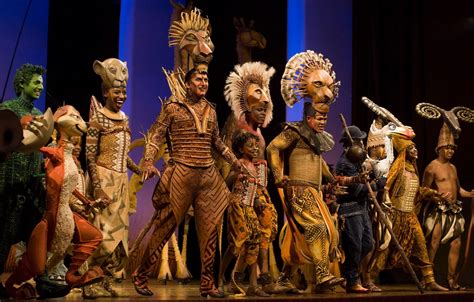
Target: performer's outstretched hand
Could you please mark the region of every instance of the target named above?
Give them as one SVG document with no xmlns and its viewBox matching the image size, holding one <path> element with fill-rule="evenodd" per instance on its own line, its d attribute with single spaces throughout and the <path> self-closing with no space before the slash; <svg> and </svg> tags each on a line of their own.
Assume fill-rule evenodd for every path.
<svg viewBox="0 0 474 302">
<path fill-rule="evenodd" d="M 141 181 L 142 183 L 146 181 L 146 180 L 155 176 L 156 175 L 158 175 L 158 177 L 161 177 L 161 175 L 159 171 L 154 165 L 152 161 L 145 161 L 140 169 L 141 171 Z"/>
</svg>

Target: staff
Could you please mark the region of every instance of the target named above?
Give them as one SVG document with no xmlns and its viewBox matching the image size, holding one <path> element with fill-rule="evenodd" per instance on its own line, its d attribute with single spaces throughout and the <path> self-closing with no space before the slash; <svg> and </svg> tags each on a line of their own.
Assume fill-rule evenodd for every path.
<svg viewBox="0 0 474 302">
<path fill-rule="evenodd" d="M 367 179 L 365 183 L 366 184 L 370 197 L 375 207 L 375 209 L 381 220 L 388 230 L 392 237 L 392 241 L 393 241 L 397 249 L 400 253 L 403 261 L 406 266 L 407 267 L 412 278 L 415 282 L 420 292 L 423 293 L 423 289 L 421 284 L 416 275 L 403 249 L 400 245 L 382 209 L 379 204 L 373 191 Z M 347 158 L 352 161 L 356 158 L 361 159 L 361 154 L 366 152 L 362 152 L 361 148 L 353 144 L 353 140 L 350 134 L 344 117 L 341 112 L 339 116 L 343 125 L 343 128 L 352 146 L 346 151 L 358 156 L 348 156 Z M 359 168 L 361 171 L 360 162 L 361 161 L 357 161 Z"/>
</svg>

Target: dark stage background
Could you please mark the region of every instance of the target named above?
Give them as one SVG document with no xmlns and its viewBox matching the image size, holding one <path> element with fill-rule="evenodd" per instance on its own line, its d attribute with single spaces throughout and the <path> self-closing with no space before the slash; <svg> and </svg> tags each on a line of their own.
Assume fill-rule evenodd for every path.
<svg viewBox="0 0 474 302">
<path fill-rule="evenodd" d="M 345 112 L 347 118 L 366 131 L 373 117 L 359 99 L 364 95 L 390 110 L 405 124 L 412 125 L 417 134 L 416 142 L 419 150 L 418 164 L 420 171 L 435 157 L 434 149 L 442 122 L 423 119 L 416 114 L 414 108 L 417 102 L 430 102 L 448 110 L 455 106 L 473 107 L 474 85 L 474 2 L 470 0 L 458 0 L 449 5 L 441 1 L 404 0 L 396 1 L 369 0 L 341 1 L 288 0 L 288 4 L 303 3 L 306 29 L 306 47 L 322 52 L 333 61 L 338 77 L 352 89 L 342 95 L 333 107 L 330 118 L 335 120 L 338 112 Z M 126 104 L 131 121 L 134 139 L 139 137 L 138 132 L 147 128 L 159 113 L 158 96 L 165 97 L 169 94 L 160 67 L 172 68 L 172 49 L 167 47 L 167 33 L 163 28 L 168 28 L 171 8 L 166 1 L 139 0 L 65 1 L 49 0 L 49 7 L 47 45 L 38 46 L 38 51 L 47 52 L 47 75 L 46 107 L 56 108 L 58 103 L 65 102 L 74 105 L 87 120 L 91 94 L 100 96 L 100 78 L 92 72 L 92 62 L 96 59 L 103 60 L 110 57 L 124 57 L 130 64 L 129 98 Z M 234 16 L 255 20 L 255 27 L 267 37 L 267 49 L 254 51 L 254 60 L 260 60 L 274 67 L 277 71 L 271 82 L 272 97 L 274 105 L 274 120 L 263 133 L 268 143 L 280 130 L 279 124 L 285 120 L 286 109 L 280 95 L 279 83 L 287 58 L 287 21 L 287 0 L 236 1 L 195 0 L 195 4 L 209 17 L 213 28 L 212 37 L 216 50 L 210 69 L 210 81 L 209 100 L 216 103 L 221 127 L 230 111 L 224 100 L 223 91 L 226 76 L 237 62 L 235 47 L 235 30 L 231 21 Z M 474 188 L 473 133 L 474 125 L 461 122 L 462 132 L 454 160 L 462 186 L 468 190 Z M 149 200 L 139 202 L 139 212 L 131 218 L 131 237 L 136 236 L 137 230 L 151 216 Z M 435 266 L 438 279 L 444 285 L 447 272 L 447 249 L 444 245 L 439 251 Z M 15 31 L 23 17 L 21 8 L 0 21 L 0 28 L 7 30 L 15 19 Z M 188 263 L 194 276 L 199 276 L 198 249 L 192 247 Z M 6 73 L 11 52 L 0 49 L 1 76 Z M 125 43 L 120 33 L 125 28 L 135 35 Z M 461 281 L 474 287 L 474 278 L 465 272 Z M 332 124 L 328 129 L 338 141 L 341 130 Z M 352 5 L 352 13 L 339 20 L 341 10 Z M 466 225 L 470 222 L 470 202 L 465 200 Z M 329 164 L 334 164 L 340 151 L 328 154 Z M 16 38 L 14 29 L 4 35 L 9 42 Z M 274 188 L 270 188 L 275 205 L 279 204 Z M 474 270 L 474 261 L 470 261 L 467 272 Z M 32 48 L 24 45 L 19 53 L 24 53 Z M 400 280 L 410 280 L 399 274 L 393 277 Z M 134 24 L 122 23 L 124 15 Z M 17 58 L 14 63 L 16 67 L 25 62 Z M 151 182 L 145 194 L 150 195 L 153 187 Z M 37 37 L 38 33 L 34 31 L 26 37 Z M 27 1 L 18 1 L 19 5 L 26 5 Z M 349 42 L 349 48 L 343 44 L 344 39 Z M 133 10 L 124 12 L 120 6 Z M 26 55 L 24 60 L 36 60 Z M 146 83 L 145 88 L 139 88 L 141 83 Z M 350 40 L 353 46 L 350 54 Z M 39 28 L 30 24 L 29 28 Z M 134 120 L 134 116 L 144 116 Z M 154 55 L 154 60 L 147 59 Z"/>
</svg>

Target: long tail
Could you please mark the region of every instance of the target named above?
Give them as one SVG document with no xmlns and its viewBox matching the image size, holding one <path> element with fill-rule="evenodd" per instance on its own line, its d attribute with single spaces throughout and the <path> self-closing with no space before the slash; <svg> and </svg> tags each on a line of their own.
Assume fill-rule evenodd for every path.
<svg viewBox="0 0 474 302">
<path fill-rule="evenodd" d="M 177 267 L 176 276 L 174 276 L 178 279 L 184 280 L 186 279 L 190 279 L 193 277 L 192 276 L 185 264 L 181 255 L 175 233 L 173 233 L 170 240 L 172 246 L 174 250 L 176 263 Z"/>
</svg>

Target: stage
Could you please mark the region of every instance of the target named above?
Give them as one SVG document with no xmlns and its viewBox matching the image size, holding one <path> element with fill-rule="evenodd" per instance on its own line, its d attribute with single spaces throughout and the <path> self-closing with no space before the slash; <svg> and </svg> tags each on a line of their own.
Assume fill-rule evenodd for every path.
<svg viewBox="0 0 474 302">
<path fill-rule="evenodd" d="M 229 296 L 223 299 L 215 299 L 213 300 L 226 301 L 240 300 L 251 301 L 291 301 L 313 301 L 317 299 L 319 301 L 348 301 L 352 302 L 361 301 L 381 301 L 385 302 L 398 301 L 408 302 L 417 301 L 415 302 L 428 301 L 432 302 L 439 301 L 454 301 L 458 302 L 465 301 L 474 302 L 474 290 L 470 290 L 462 292 L 427 292 L 420 294 L 414 285 L 382 285 L 384 292 L 380 293 L 362 294 L 346 294 L 342 288 L 337 288 L 336 293 L 332 294 L 317 294 L 305 293 L 298 295 L 285 295 L 273 296 L 268 298 L 250 297 L 241 297 Z M 151 288 L 155 295 L 151 297 L 140 296 L 136 293 L 129 279 L 119 283 L 113 284 L 123 296 L 116 298 L 98 298 L 94 301 L 177 301 L 206 300 L 199 295 L 199 286 L 197 282 L 193 282 L 185 285 L 181 285 L 169 280 L 167 285 L 163 285 L 155 281 L 151 281 Z M 71 293 L 62 299 L 51 299 L 51 301 L 65 300 L 70 301 L 83 299 L 81 293 Z"/>
</svg>

